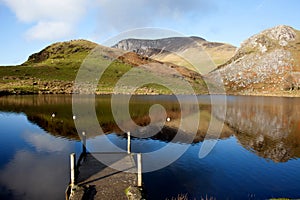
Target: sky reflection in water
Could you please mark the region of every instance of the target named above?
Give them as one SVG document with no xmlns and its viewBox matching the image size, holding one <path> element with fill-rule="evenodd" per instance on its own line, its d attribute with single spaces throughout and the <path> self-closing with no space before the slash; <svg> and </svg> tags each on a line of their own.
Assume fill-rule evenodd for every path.
<svg viewBox="0 0 300 200">
<path fill-rule="evenodd" d="M 198 153 L 202 142 L 194 143 L 181 158 L 167 167 L 157 171 L 144 174 L 144 183 L 147 189 L 149 199 L 162 199 L 175 197 L 179 194 L 187 194 L 191 198 L 210 197 L 236 199 L 246 198 L 264 199 L 274 197 L 288 197 L 295 198 L 300 197 L 300 161 L 299 138 L 300 104 L 299 99 L 230 97 L 228 103 L 228 116 L 225 121 L 232 136 L 224 134 L 210 154 L 205 159 L 198 159 Z M 70 107 L 69 97 L 47 97 L 47 103 L 41 103 L 45 100 L 35 100 L 34 106 L 29 103 L 32 97 L 25 97 L 0 99 L 1 110 L 0 115 L 0 199 L 60 199 L 64 198 L 64 192 L 69 180 L 69 154 L 72 152 L 81 153 L 81 144 L 74 134 L 68 132 L 72 126 L 72 114 L 62 108 Z M 122 149 L 126 150 L 126 138 L 122 133 L 105 135 L 93 134 L 88 141 L 88 147 L 93 151 L 102 151 L 104 145 L 100 142 L 102 137 L 108 137 L 111 142 Z M 132 152 L 150 152 L 161 148 L 167 144 L 167 138 L 140 139 L 134 138 L 132 142 Z M 177 115 L 175 106 L 170 105 L 174 102 L 168 98 L 170 109 L 174 119 Z M 57 110 L 57 121 L 50 122 L 51 110 Z M 172 144 L 175 152 L 177 147 L 188 145 L 183 142 L 179 142 Z M 144 115 L 143 109 L 149 107 L 147 105 L 141 110 L 136 110 L 136 115 Z M 54 125 L 60 125 L 62 132 L 56 131 Z M 134 102 L 141 106 L 143 98 Z M 107 125 L 109 119 L 103 119 Z M 110 124 L 112 130 L 118 130 Z M 168 156 L 162 154 L 162 159 Z M 156 102 L 150 98 L 149 102 Z M 202 113 L 204 117 L 207 113 Z"/>
</svg>

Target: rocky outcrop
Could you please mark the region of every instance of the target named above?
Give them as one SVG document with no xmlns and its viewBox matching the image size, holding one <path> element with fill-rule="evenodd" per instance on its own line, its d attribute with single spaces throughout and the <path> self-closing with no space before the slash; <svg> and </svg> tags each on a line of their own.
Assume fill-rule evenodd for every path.
<svg viewBox="0 0 300 200">
<path fill-rule="evenodd" d="M 191 47 L 196 47 L 196 43 L 194 42 L 204 42 L 206 41 L 202 38 L 196 37 L 191 38 L 185 37 L 174 37 L 170 38 L 166 38 L 154 40 L 136 39 L 126 39 L 119 42 L 113 46 L 111 47 L 115 48 L 122 49 L 122 50 L 135 52 L 141 55 L 144 55 L 150 57 L 160 53 L 176 52 Z"/>
<path fill-rule="evenodd" d="M 284 77 L 290 74 L 292 70 L 291 60 L 292 58 L 290 52 L 282 49 L 277 49 L 270 52 L 264 53 L 263 55 L 254 53 L 242 57 L 234 61 L 225 67 L 217 71 L 222 74 L 224 85 L 228 87 L 230 91 L 252 90 L 252 89 L 264 91 L 265 89 L 272 90 L 278 89 L 279 85 L 281 87 L 279 89 L 284 90 L 286 87 L 286 81 Z M 264 88 L 266 84 L 268 88 Z"/>
<path fill-rule="evenodd" d="M 300 50 L 299 36 L 299 32 L 288 26 L 281 25 L 264 31 L 251 37 L 243 42 L 233 57 L 228 62 L 212 72 L 207 77 L 212 80 L 216 73 L 220 73 L 223 79 L 224 85 L 229 93 L 247 94 L 258 93 L 270 93 L 297 89 L 300 82 L 297 73 L 299 73 L 297 67 L 299 65 L 298 61 L 295 57 L 295 52 Z"/>
<path fill-rule="evenodd" d="M 241 44 L 241 48 L 247 47 L 248 48 L 258 48 L 261 52 L 265 52 L 270 48 L 272 48 L 278 46 L 287 46 L 289 42 L 293 41 L 296 39 L 297 35 L 292 27 L 283 25 L 280 25 L 273 28 L 265 30 L 260 33 L 253 36 L 246 40 Z"/>
</svg>

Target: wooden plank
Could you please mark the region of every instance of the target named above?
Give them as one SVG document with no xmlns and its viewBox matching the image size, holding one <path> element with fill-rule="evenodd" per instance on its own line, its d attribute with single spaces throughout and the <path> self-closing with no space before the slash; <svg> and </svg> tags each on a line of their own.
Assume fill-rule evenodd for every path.
<svg viewBox="0 0 300 200">
<path fill-rule="evenodd" d="M 125 191 L 129 186 L 133 187 L 137 185 L 137 169 L 133 158 L 133 154 L 121 153 L 92 153 L 94 154 L 87 153 L 79 163 L 78 169 L 79 173 L 77 177 L 77 183 L 78 187 L 75 187 L 71 195 L 70 199 L 75 200 L 84 198 L 89 199 L 121 199 L 127 200 L 126 196 Z M 111 167 L 107 167 L 106 165 L 99 161 L 100 159 Z"/>
<path fill-rule="evenodd" d="M 142 187 L 142 155 L 143 154 L 139 153 L 137 155 L 137 167 L 138 165 L 137 169 L 138 168 L 137 170 L 138 182 L 137 186 L 140 187 Z"/>
<path fill-rule="evenodd" d="M 75 184 L 75 169 L 76 165 L 75 164 L 76 160 L 75 153 L 71 153 L 73 154 L 70 154 L 70 165 L 71 172 L 70 174 L 71 182 L 70 184 L 72 188 Z"/>
</svg>

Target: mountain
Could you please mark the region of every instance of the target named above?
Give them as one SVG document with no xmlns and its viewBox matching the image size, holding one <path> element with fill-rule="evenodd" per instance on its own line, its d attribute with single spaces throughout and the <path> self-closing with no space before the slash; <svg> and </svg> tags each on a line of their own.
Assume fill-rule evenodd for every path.
<svg viewBox="0 0 300 200">
<path fill-rule="evenodd" d="M 191 70 L 198 71 L 196 68 L 200 69 L 200 73 L 204 74 L 215 68 L 217 65 L 223 64 L 233 56 L 237 48 L 229 44 L 214 42 L 209 42 L 202 38 L 192 36 L 194 37 L 174 37 L 159 39 L 152 40 L 140 39 L 128 39 L 122 40 L 116 44 L 112 46 L 114 48 L 135 52 L 141 55 L 145 56 L 164 62 L 170 62 L 180 66 L 184 66 Z"/>
<path fill-rule="evenodd" d="M 214 92 L 219 92 L 216 82 L 225 87 L 227 94 L 242 95 L 263 95 L 300 96 L 300 31 L 288 26 L 281 25 L 263 31 L 251 37 L 243 42 L 238 50 L 233 46 L 222 43 L 209 42 L 200 37 L 177 37 L 152 40 L 128 39 L 118 42 L 113 48 L 102 46 L 86 40 L 73 40 L 65 42 L 60 42 L 50 45 L 41 51 L 30 56 L 23 65 L 0 67 L 0 94 L 17 94 L 40 93 L 44 94 L 81 92 L 88 93 L 93 92 L 97 94 L 126 93 L 151 94 L 172 94 L 170 87 L 175 88 L 173 92 L 183 94 L 192 94 L 192 90 L 187 90 L 186 83 L 192 87 L 198 95 L 208 93 L 206 85 Z M 99 81 L 95 92 L 91 90 L 81 91 L 73 88 L 76 75 L 84 63 L 90 64 L 84 68 L 86 75 L 86 83 L 91 85 L 91 82 L 95 82 L 94 74 L 99 72 L 99 68 L 106 68 Z M 134 84 L 143 83 L 140 87 L 136 90 Z M 214 63 L 220 63 L 219 67 Z"/>
<path fill-rule="evenodd" d="M 70 40 L 72 41 L 65 42 L 61 42 L 55 43 L 49 46 L 37 53 L 32 54 L 28 59 L 23 65 L 34 65 L 36 66 L 45 64 L 51 64 L 47 62 L 51 62 L 52 65 L 54 63 L 72 62 L 80 61 L 85 58 L 90 51 L 94 49 L 97 45 L 98 44 L 85 40 Z"/>
<path fill-rule="evenodd" d="M 97 44 L 86 40 L 73 40 L 65 42 L 60 42 L 50 45 L 39 52 L 29 56 L 28 60 L 21 65 L 17 66 L 12 66 L 0 67 L 0 94 L 23 94 L 34 93 L 51 94 L 81 92 L 87 93 L 94 92 L 98 94 L 102 94 L 113 93 L 116 83 L 129 71 L 134 78 L 129 79 L 137 82 L 137 80 L 154 80 L 153 77 L 157 78 L 157 81 L 162 80 L 169 84 L 178 86 L 177 92 L 185 94 L 184 87 L 181 87 L 183 80 L 190 84 L 199 93 L 207 93 L 206 88 L 201 75 L 183 67 L 174 64 L 161 62 L 133 52 L 126 52 L 122 50 L 103 46 Z M 118 86 L 118 93 L 160 94 L 168 94 L 172 92 L 166 87 L 154 83 L 142 85 L 138 90 L 134 90 L 133 83 L 128 82 Z M 94 73 L 99 73 L 99 69 L 105 69 L 97 86 L 96 91 L 90 90 L 91 86 L 87 91 L 78 90 L 78 88 L 73 88 L 75 79 L 77 74 L 83 65 L 86 72 L 86 80 L 88 85 L 96 79 L 93 77 Z"/>
<path fill-rule="evenodd" d="M 2 94 L 17 94 L 40 93 L 71 93 L 73 85 L 72 81 L 74 81 L 77 72 L 81 64 L 85 58 L 98 44 L 85 40 L 73 40 L 66 42 L 60 42 L 50 45 L 39 52 L 29 56 L 28 60 L 21 65 L 0 67 L 0 90 Z"/>
<path fill-rule="evenodd" d="M 300 31 L 294 29 L 288 26 L 281 25 L 263 31 L 251 37 L 243 42 L 233 57 L 227 62 L 211 72 L 207 76 L 208 80 L 213 81 L 217 74 L 221 75 L 228 94 L 262 95 L 299 95 L 300 83 Z"/>
</svg>

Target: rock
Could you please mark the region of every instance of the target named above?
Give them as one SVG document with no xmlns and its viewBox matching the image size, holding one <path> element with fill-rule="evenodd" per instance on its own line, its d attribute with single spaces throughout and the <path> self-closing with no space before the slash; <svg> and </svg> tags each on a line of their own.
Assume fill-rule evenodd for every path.
<svg viewBox="0 0 300 200">
<path fill-rule="evenodd" d="M 296 37 L 296 34 L 293 28 L 288 26 L 280 25 L 267 30 L 263 31 L 260 33 L 253 36 L 246 40 L 241 44 L 241 48 L 250 47 L 250 48 L 254 48 L 260 45 L 264 45 L 266 47 L 271 46 L 277 43 L 281 46 L 286 46 L 290 41 L 294 41 Z"/>
<path fill-rule="evenodd" d="M 216 82 L 213 77 L 219 77 L 215 74 L 220 73 L 226 86 L 227 92 L 232 93 L 244 94 L 245 92 L 249 93 L 261 93 L 288 90 L 292 88 L 297 88 L 300 83 L 300 79 L 299 81 L 294 78 L 287 79 L 288 76 L 298 70 L 294 68 L 295 62 L 293 48 L 293 43 L 297 38 L 296 30 L 288 26 L 283 26 L 281 25 L 261 32 L 251 37 L 243 42 L 232 59 L 225 64 L 221 66 L 216 70 L 207 75 L 211 82 Z"/>
<path fill-rule="evenodd" d="M 125 192 L 128 199 L 129 200 L 141 200 L 143 199 L 141 189 L 137 187 L 133 187 L 129 186 L 131 187 L 127 188 Z"/>
</svg>

